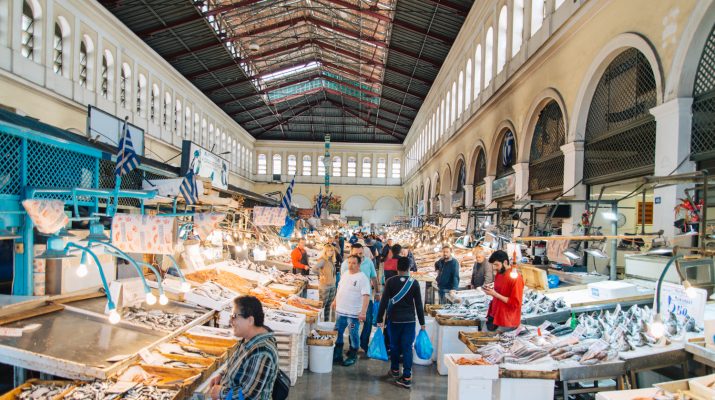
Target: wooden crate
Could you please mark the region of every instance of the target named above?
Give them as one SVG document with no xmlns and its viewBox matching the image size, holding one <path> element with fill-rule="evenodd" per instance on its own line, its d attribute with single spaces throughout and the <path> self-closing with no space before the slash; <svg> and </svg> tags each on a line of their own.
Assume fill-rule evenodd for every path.
<svg viewBox="0 0 715 400">
<path fill-rule="evenodd" d="M 447 326 L 479 326 L 481 321 L 475 320 L 470 320 L 452 319 L 452 318 L 439 315 L 435 317 L 436 322 L 440 325 Z"/>
<path fill-rule="evenodd" d="M 58 400 L 62 398 L 76 387 L 74 382 L 70 381 L 54 380 L 44 381 L 36 379 L 30 379 L 21 385 L 15 388 L 1 396 L 0 395 L 0 400 L 15 400 L 20 393 L 22 393 L 23 389 L 30 386 L 35 385 L 61 386 L 70 384 L 70 386 L 65 390 L 56 396 L 53 400 Z"/>
<path fill-rule="evenodd" d="M 548 282 L 547 273 L 545 270 L 526 264 L 519 264 L 518 268 L 524 278 L 525 284 L 527 287 L 538 290 L 548 290 Z"/>
</svg>

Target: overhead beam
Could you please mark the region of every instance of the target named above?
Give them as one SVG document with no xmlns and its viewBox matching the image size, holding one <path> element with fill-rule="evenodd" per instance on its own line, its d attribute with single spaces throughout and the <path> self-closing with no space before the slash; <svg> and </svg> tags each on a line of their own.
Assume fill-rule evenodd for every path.
<svg viewBox="0 0 715 400">
<path fill-rule="evenodd" d="M 420 55 L 416 53 L 396 47 L 392 44 L 389 48 L 390 52 L 393 52 L 399 54 L 424 62 L 433 66 L 437 68 L 437 69 L 441 68 L 442 61 L 435 58 L 432 58 L 424 55 Z"/>
<path fill-rule="evenodd" d="M 391 18 L 387 15 L 381 14 L 379 12 L 379 8 L 375 7 L 371 7 L 366 9 L 352 3 L 342 0 L 327 0 L 327 2 L 338 5 L 341 7 L 351 11 L 355 11 L 366 16 L 370 17 L 386 22 L 392 22 Z"/>
<path fill-rule="evenodd" d="M 328 100 L 332 103 L 337 107 L 348 114 L 354 117 L 367 123 L 368 125 L 380 130 L 389 135 L 397 138 L 398 139 L 402 140 L 406 137 L 396 132 L 390 131 L 386 128 L 383 127 L 375 122 L 370 121 L 369 119 L 364 117 L 341 105 L 331 100 Z"/>
<path fill-rule="evenodd" d="M 461 16 L 465 16 L 466 17 L 470 10 L 470 7 L 455 3 L 451 1 L 447 0 L 425 0 L 439 6 L 453 11 L 457 14 Z"/>
<path fill-rule="evenodd" d="M 361 105 L 371 108 L 379 108 L 379 105 L 369 102 L 347 94 L 341 92 L 333 89 L 327 88 L 323 88 L 326 93 L 345 98 L 352 101 L 356 102 Z"/>
<path fill-rule="evenodd" d="M 211 94 L 219 90 L 226 89 L 244 84 L 254 79 L 257 79 L 262 77 L 282 70 L 304 65 L 315 60 L 311 59 L 298 62 L 289 65 L 281 66 L 268 70 L 266 70 L 258 74 L 252 76 L 245 79 L 238 80 L 231 82 L 224 82 L 219 85 L 203 89 L 202 90 L 204 93 Z"/>
<path fill-rule="evenodd" d="M 308 111 L 312 109 L 315 105 L 310 104 L 306 106 L 303 106 L 300 111 L 296 110 L 294 114 L 275 123 L 267 127 L 259 128 L 262 131 L 256 135 L 256 138 L 260 137 L 263 134 L 279 126 L 284 125 L 289 122 L 293 119 Z"/>
<path fill-rule="evenodd" d="M 394 25 L 419 34 L 442 41 L 444 43 L 450 45 L 454 42 L 454 38 L 434 32 L 431 32 L 427 29 L 422 28 L 408 22 L 396 19 L 393 21 L 393 25 Z"/>
<path fill-rule="evenodd" d="M 275 90 L 301 83 L 311 81 L 320 77 L 320 74 L 315 74 L 299 79 L 285 82 L 275 86 L 269 87 L 263 90 L 257 92 L 239 97 L 234 98 L 230 100 L 223 102 L 217 104 L 222 107 L 232 103 L 246 99 L 254 96 L 267 94 Z"/>
</svg>

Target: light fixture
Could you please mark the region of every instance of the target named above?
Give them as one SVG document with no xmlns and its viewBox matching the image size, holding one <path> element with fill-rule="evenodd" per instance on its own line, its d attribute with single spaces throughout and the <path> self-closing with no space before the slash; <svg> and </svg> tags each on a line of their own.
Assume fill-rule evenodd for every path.
<svg viewBox="0 0 715 400">
<path fill-rule="evenodd" d="M 697 290 L 687 279 L 683 281 L 683 285 L 685 289 L 685 291 L 688 297 L 692 299 L 696 297 L 697 295 Z"/>
<path fill-rule="evenodd" d="M 109 313 L 109 322 L 112 324 L 116 324 L 120 322 L 121 318 L 121 317 L 117 311 L 116 309 L 111 309 L 111 311 Z"/>
<path fill-rule="evenodd" d="M 609 258 L 608 254 L 603 250 L 603 243 L 605 242 L 595 242 L 597 243 L 593 243 L 591 247 L 587 248 L 584 249 L 584 252 L 598 259 L 605 259 Z"/>
<path fill-rule="evenodd" d="M 18 239 L 22 237 L 18 233 L 14 232 L 13 228 L 6 228 L 2 222 L 1 218 L 0 221 L 0 240 L 3 240 Z"/>
<path fill-rule="evenodd" d="M 609 221 L 618 221 L 619 217 L 615 212 L 610 211 L 606 211 L 602 213 L 603 218 Z"/>
<path fill-rule="evenodd" d="M 61 237 L 57 235 L 53 235 L 48 237 L 45 251 L 41 254 L 35 257 L 37 259 L 56 259 L 71 258 L 75 256 L 68 254 L 65 241 Z"/>
<path fill-rule="evenodd" d="M 695 236 L 699 235 L 699 232 L 695 230 L 693 225 L 691 224 L 689 224 L 689 230 L 686 232 L 678 235 L 676 235 L 680 237 L 685 236 Z"/>
<path fill-rule="evenodd" d="M 513 279 L 515 279 L 519 277 L 518 272 L 516 268 L 512 266 L 510 273 L 510 277 Z"/>
<path fill-rule="evenodd" d="M 650 325 L 649 330 L 650 333 L 654 338 L 659 339 L 665 334 L 665 327 L 663 323 L 662 318 L 660 313 L 656 313 Z"/>
<path fill-rule="evenodd" d="M 57 233 L 51 236 L 56 236 L 62 238 L 67 238 L 73 237 L 77 236 L 71 233 L 64 227 L 57 232 Z"/>
<path fill-rule="evenodd" d="M 191 286 L 189 282 L 184 281 L 184 282 L 181 283 L 181 291 L 185 293 L 187 293 L 191 290 Z"/>
<path fill-rule="evenodd" d="M 579 250 L 580 246 L 580 242 L 574 242 L 577 244 L 573 244 L 568 247 L 562 254 L 571 260 L 575 261 L 581 259 L 582 257 L 581 253 Z"/>
<path fill-rule="evenodd" d="M 88 272 L 87 265 L 86 266 L 87 258 L 87 254 L 86 252 L 82 252 L 82 254 L 79 266 L 76 271 L 76 275 L 81 278 L 87 276 Z"/>
<path fill-rule="evenodd" d="M 151 293 L 151 289 L 148 284 L 141 268 L 135 260 L 119 248 L 110 243 L 94 240 L 88 240 L 87 250 L 89 250 L 93 244 L 106 247 L 113 251 L 111 254 L 116 257 L 125 259 L 131 265 L 134 267 L 143 284 L 147 299 L 147 303 L 152 304 L 156 303 L 156 298 Z M 83 248 L 71 242 L 67 246 L 73 245 L 74 247 Z M 153 297 L 153 303 L 149 303 L 150 296 Z M 93 256 L 96 264 L 99 260 Z M 105 290 L 109 293 L 109 289 L 105 286 Z M 104 277 L 102 273 L 102 279 L 104 282 Z"/>
<path fill-rule="evenodd" d="M 89 226 L 89 234 L 85 240 L 104 241 L 109 241 L 110 239 L 105 233 L 103 224 L 97 221 L 92 221 Z"/>
<path fill-rule="evenodd" d="M 159 296 L 159 303 L 160 305 L 164 305 L 168 304 L 169 300 L 167 296 L 163 293 Z"/>
<path fill-rule="evenodd" d="M 147 304 L 151 306 L 152 305 L 156 304 L 157 300 L 156 296 L 150 291 L 151 292 L 146 293 L 146 295 L 145 300 Z"/>
<path fill-rule="evenodd" d="M 665 238 L 659 236 L 653 239 L 651 244 L 651 248 L 645 254 L 652 255 L 669 255 L 673 253 L 673 249 L 667 245 Z"/>
</svg>

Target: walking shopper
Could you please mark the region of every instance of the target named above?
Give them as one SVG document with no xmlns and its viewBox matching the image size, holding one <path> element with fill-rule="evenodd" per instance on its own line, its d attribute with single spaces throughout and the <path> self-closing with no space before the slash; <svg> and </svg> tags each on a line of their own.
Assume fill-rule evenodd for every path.
<svg viewBox="0 0 715 400">
<path fill-rule="evenodd" d="M 291 253 L 291 260 L 294 274 L 308 275 L 310 269 L 309 264 L 309 259 L 307 251 L 305 248 L 306 240 L 302 238 L 298 240 L 298 244 Z"/>
<path fill-rule="evenodd" d="M 336 329 L 338 333 L 333 358 L 333 362 L 338 362 L 345 366 L 351 366 L 356 362 L 358 349 L 360 344 L 359 328 L 360 322 L 365 321 L 370 297 L 370 283 L 367 277 L 360 269 L 361 257 L 356 255 L 350 255 L 347 260 L 348 270 L 342 277 L 338 287 L 336 298 L 331 306 L 336 310 Z M 347 327 L 349 331 L 349 348 L 346 359 L 343 359 L 343 350 L 344 332 Z"/>
<path fill-rule="evenodd" d="M 489 287 L 483 287 L 484 292 L 493 297 L 488 309 L 487 318 L 487 329 L 492 331 L 496 330 L 501 332 L 510 331 L 518 327 L 521 321 L 521 312 L 523 296 L 524 282 L 523 277 L 517 271 L 515 279 L 512 275 L 509 266 L 509 261 L 507 253 L 501 250 L 497 250 L 490 256 L 489 261 L 498 272 L 495 277 L 493 288 Z"/>
<path fill-rule="evenodd" d="M 410 271 L 412 272 L 416 272 L 417 270 L 417 266 L 412 250 L 411 246 L 408 246 L 404 247 L 402 252 L 402 256 L 408 258 L 408 259 L 410 263 Z"/>
<path fill-rule="evenodd" d="M 255 296 L 241 296 L 233 300 L 233 311 L 230 317 L 230 322 L 235 337 L 242 338 L 237 351 L 228 362 L 226 373 L 213 380 L 209 398 L 216 399 L 226 399 L 230 390 L 235 398 L 239 398 L 239 392 L 243 393 L 243 398 L 247 400 L 270 400 L 278 371 L 278 353 L 276 341 L 271 330 L 264 326 L 264 314 L 261 302 Z"/>
<path fill-rule="evenodd" d="M 489 286 L 494 280 L 494 275 L 492 266 L 487 260 L 484 254 L 481 252 L 476 254 L 476 261 L 473 267 L 472 275 L 470 285 L 470 289 L 475 289 L 486 285 Z"/>
<path fill-rule="evenodd" d="M 398 260 L 402 251 L 402 247 L 398 244 L 395 244 L 388 252 L 388 256 L 384 262 L 384 275 L 385 283 L 392 277 L 398 275 L 398 267 L 397 269 Z M 409 265 L 409 259 L 408 261 L 408 267 Z"/>
<path fill-rule="evenodd" d="M 336 254 L 335 247 L 331 244 L 326 244 L 321 252 L 315 265 L 313 268 L 313 272 L 317 274 L 319 278 L 319 298 L 324 306 L 324 317 L 325 321 L 330 321 L 331 304 L 335 298 L 336 290 L 335 268 L 336 262 Z"/>
<path fill-rule="evenodd" d="M 415 339 L 415 312 L 422 330 L 425 330 L 425 321 L 420 289 L 418 283 L 409 276 L 409 260 L 401 257 L 397 260 L 398 275 L 387 280 L 379 306 L 377 318 L 378 327 L 383 327 L 383 316 L 385 316 L 390 340 L 390 353 L 391 365 L 389 373 L 399 386 L 411 388 L 413 355 L 412 349 Z M 400 374 L 400 360 L 401 356 L 403 360 L 403 370 Z"/>
<path fill-rule="evenodd" d="M 442 249 L 442 258 L 435 263 L 435 268 L 438 273 L 437 280 L 438 289 L 440 304 L 447 304 L 446 294 L 453 290 L 458 289 L 459 283 L 459 264 L 456 259 L 452 256 L 452 249 L 448 246 L 444 246 Z"/>
</svg>

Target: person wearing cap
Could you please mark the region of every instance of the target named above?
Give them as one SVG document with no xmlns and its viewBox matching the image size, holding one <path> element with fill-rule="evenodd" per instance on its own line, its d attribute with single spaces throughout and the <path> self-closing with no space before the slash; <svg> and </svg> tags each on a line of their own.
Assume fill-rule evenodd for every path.
<svg viewBox="0 0 715 400">
<path fill-rule="evenodd" d="M 501 250 L 497 250 L 490 256 L 489 261 L 497 272 L 494 281 L 493 288 L 489 286 L 484 286 L 483 289 L 486 294 L 493 297 L 487 313 L 487 329 L 491 331 L 497 331 L 504 332 L 516 329 L 521 324 L 521 313 L 523 297 L 523 292 L 525 284 L 522 276 L 515 269 L 509 268 L 510 263 L 507 253 Z"/>
</svg>

